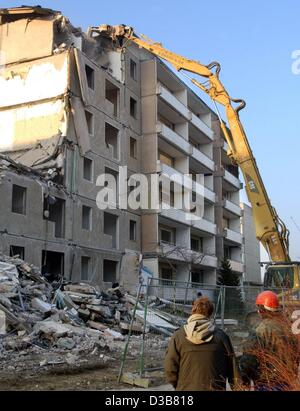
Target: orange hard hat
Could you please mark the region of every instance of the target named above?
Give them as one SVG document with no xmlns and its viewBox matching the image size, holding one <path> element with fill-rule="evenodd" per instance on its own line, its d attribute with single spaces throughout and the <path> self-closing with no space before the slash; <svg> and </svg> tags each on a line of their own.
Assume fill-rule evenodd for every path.
<svg viewBox="0 0 300 411">
<path fill-rule="evenodd" d="M 272 311 L 276 311 L 280 310 L 280 306 L 279 301 L 277 294 L 271 291 L 264 291 L 257 296 L 256 301 L 256 305 L 261 306 L 262 306 L 267 310 Z"/>
</svg>

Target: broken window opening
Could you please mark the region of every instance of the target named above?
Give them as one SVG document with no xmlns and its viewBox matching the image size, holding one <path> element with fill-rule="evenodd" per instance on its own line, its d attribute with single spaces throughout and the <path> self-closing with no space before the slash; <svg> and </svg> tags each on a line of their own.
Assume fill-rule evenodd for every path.
<svg viewBox="0 0 300 411">
<path fill-rule="evenodd" d="M 94 69 L 87 65 L 85 65 L 85 69 L 86 75 L 88 86 L 90 89 L 94 90 L 95 80 L 94 82 L 95 73 Z"/>
<path fill-rule="evenodd" d="M 130 240 L 132 241 L 136 241 L 137 239 L 137 225 L 136 221 L 132 220 L 130 220 Z"/>
<path fill-rule="evenodd" d="M 191 240 L 191 250 L 197 252 L 202 252 L 203 250 L 203 238 L 197 237 L 192 237 Z"/>
<path fill-rule="evenodd" d="M 130 157 L 135 158 L 133 159 L 137 159 L 137 140 L 135 138 L 131 137 L 130 138 Z"/>
<path fill-rule="evenodd" d="M 54 234 L 56 238 L 64 238 L 65 234 L 65 200 L 51 196 L 44 196 L 44 209 L 43 218 L 52 222 L 55 223 L 55 232 Z"/>
<path fill-rule="evenodd" d="M 131 117 L 135 118 L 136 120 L 137 116 L 137 102 L 134 98 L 130 97 L 130 113 Z"/>
<path fill-rule="evenodd" d="M 16 185 L 13 185 L 12 190 L 12 212 L 18 214 L 26 215 L 26 196 L 27 188 Z"/>
<path fill-rule="evenodd" d="M 86 110 L 85 109 L 85 114 L 87 123 L 88 131 L 89 134 L 92 135 L 94 134 L 94 115 L 90 112 Z"/>
<path fill-rule="evenodd" d="M 90 257 L 82 256 L 81 259 L 81 280 L 84 281 L 88 281 L 90 276 L 91 264 L 91 259 Z"/>
<path fill-rule="evenodd" d="M 23 247 L 11 245 L 10 248 L 10 257 L 17 257 L 23 260 L 25 260 L 25 248 Z"/>
<path fill-rule="evenodd" d="M 119 160 L 119 130 L 107 123 L 105 123 L 105 141 L 108 148 L 111 152 L 113 158 L 117 160 Z"/>
<path fill-rule="evenodd" d="M 57 281 L 61 279 L 64 275 L 64 254 L 62 253 L 55 252 L 44 250 L 42 252 L 42 267 L 41 271 L 45 278 L 50 282 Z"/>
<path fill-rule="evenodd" d="M 117 274 L 118 263 L 117 261 L 107 260 L 103 260 L 103 281 L 107 283 L 114 283 L 116 282 Z"/>
<path fill-rule="evenodd" d="M 118 245 L 118 240 L 117 236 L 118 232 L 118 216 L 104 212 L 104 234 L 105 234 L 111 237 L 112 241 L 112 248 L 117 249 Z"/>
<path fill-rule="evenodd" d="M 105 97 L 112 105 L 112 114 L 117 117 L 119 116 L 119 98 L 120 92 L 119 88 L 114 85 L 114 84 L 107 80 L 106 79 L 105 88 Z"/>
<path fill-rule="evenodd" d="M 82 206 L 82 229 L 86 230 L 91 231 L 92 227 L 92 208 L 87 206 Z"/>
<path fill-rule="evenodd" d="M 88 181 L 92 182 L 93 178 L 93 162 L 91 159 L 84 157 L 83 162 L 83 178 Z"/>
<path fill-rule="evenodd" d="M 130 60 L 130 77 L 134 80 L 136 81 L 137 79 L 137 66 L 136 62 L 131 59 Z"/>
</svg>

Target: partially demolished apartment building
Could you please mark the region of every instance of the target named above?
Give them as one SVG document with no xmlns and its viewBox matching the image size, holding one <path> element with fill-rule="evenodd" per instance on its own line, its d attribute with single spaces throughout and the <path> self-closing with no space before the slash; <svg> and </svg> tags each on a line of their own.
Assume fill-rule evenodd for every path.
<svg viewBox="0 0 300 411">
<path fill-rule="evenodd" d="M 136 284 L 141 254 L 145 265 L 156 277 L 215 284 L 217 275 L 217 269 L 224 255 L 230 259 L 235 272 L 243 273 L 241 250 L 243 239 L 240 229 L 239 191 L 241 187 L 237 167 L 230 163 L 216 114 L 160 60 L 131 44 L 121 49 L 109 38 L 93 29 L 86 34 L 72 26 L 68 20 L 58 12 L 38 7 L 22 7 L 0 11 L 0 163 L 1 171 L 0 194 L 0 251 L 12 255 L 19 255 L 42 269 L 44 274 L 53 277 L 61 275 L 73 281 L 91 281 L 104 287 L 119 282 L 129 287 Z M 172 174 L 204 174 L 204 218 L 188 222 L 184 211 L 175 209 L 152 211 L 139 211 L 116 209 L 102 211 L 97 207 L 96 198 L 99 189 L 96 185 L 97 175 L 108 173 L 118 176 L 119 166 L 128 166 L 128 175 L 136 173 L 159 173 L 168 177 Z"/>
</svg>

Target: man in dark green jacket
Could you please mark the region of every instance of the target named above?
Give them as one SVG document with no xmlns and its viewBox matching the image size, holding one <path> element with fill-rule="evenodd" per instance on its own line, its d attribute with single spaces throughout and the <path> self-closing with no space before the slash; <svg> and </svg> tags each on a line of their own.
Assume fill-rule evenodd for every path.
<svg viewBox="0 0 300 411">
<path fill-rule="evenodd" d="M 216 328 L 211 318 L 214 308 L 213 304 L 205 297 L 201 297 L 194 302 L 192 310 L 192 314 L 189 318 L 187 324 L 175 332 L 171 338 L 168 347 L 165 359 L 165 372 L 166 380 L 178 391 L 203 391 L 226 390 L 226 379 L 233 386 L 236 375 L 236 364 L 234 351 L 229 337 L 220 329 Z"/>
</svg>

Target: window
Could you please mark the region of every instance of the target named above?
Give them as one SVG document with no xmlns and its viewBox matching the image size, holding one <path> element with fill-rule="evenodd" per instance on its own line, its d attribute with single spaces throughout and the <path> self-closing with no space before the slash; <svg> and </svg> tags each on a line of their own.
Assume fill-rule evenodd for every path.
<svg viewBox="0 0 300 411">
<path fill-rule="evenodd" d="M 92 221 L 92 208 L 87 206 L 82 206 L 82 229 L 84 229 L 90 231 L 91 231 Z"/>
<path fill-rule="evenodd" d="M 23 260 L 25 259 L 25 247 L 13 246 L 14 245 L 10 246 L 10 257 L 18 257 Z"/>
<path fill-rule="evenodd" d="M 118 216 L 104 212 L 104 234 L 110 236 L 112 241 L 111 247 L 115 249 L 117 248 L 118 244 L 117 238 L 118 226 Z"/>
<path fill-rule="evenodd" d="M 161 266 L 160 269 L 160 277 L 163 281 L 162 280 L 163 285 L 170 285 L 172 284 L 173 276 L 173 269 L 169 266 Z"/>
<path fill-rule="evenodd" d="M 161 242 L 162 242 L 174 245 L 175 243 L 175 229 L 161 228 L 160 231 L 160 238 Z"/>
<path fill-rule="evenodd" d="M 54 234 L 56 238 L 64 238 L 65 232 L 65 201 L 63 200 L 49 195 L 44 197 L 44 213 L 43 218 L 52 222 L 55 223 L 55 232 Z"/>
<path fill-rule="evenodd" d="M 106 80 L 105 87 L 105 96 L 106 100 L 110 103 L 111 107 L 111 114 L 115 116 L 119 116 L 119 97 L 120 91 L 118 87 L 117 87 L 112 83 L 110 81 Z"/>
<path fill-rule="evenodd" d="M 201 238 L 192 237 L 191 240 L 191 250 L 198 252 L 202 252 L 203 250 L 203 239 Z"/>
<path fill-rule="evenodd" d="M 194 283 L 202 283 L 203 285 L 204 279 L 204 272 L 202 271 L 198 271 L 196 272 L 192 271 L 191 274 L 191 282 Z"/>
<path fill-rule="evenodd" d="M 107 147 L 111 152 L 111 156 L 115 159 L 119 160 L 119 130 L 107 123 L 105 123 L 105 140 Z"/>
<path fill-rule="evenodd" d="M 92 181 L 93 179 L 93 161 L 90 159 L 85 157 L 83 160 L 83 178 L 88 181 Z"/>
<path fill-rule="evenodd" d="M 227 228 L 229 229 L 229 219 L 225 218 L 223 218 L 223 227 L 224 229 Z"/>
<path fill-rule="evenodd" d="M 103 280 L 104 282 L 115 283 L 116 281 L 117 276 L 117 272 L 118 262 L 116 261 L 108 260 L 104 260 L 103 263 Z"/>
<path fill-rule="evenodd" d="M 130 220 L 130 240 L 132 241 L 136 241 L 137 239 L 137 225 L 136 221 L 132 220 Z"/>
<path fill-rule="evenodd" d="M 231 247 L 227 246 L 224 246 L 224 258 L 227 259 L 231 260 Z"/>
<path fill-rule="evenodd" d="M 27 189 L 23 187 L 17 185 L 13 185 L 12 192 L 12 212 L 15 213 L 25 215 L 26 213 L 26 193 Z"/>
<path fill-rule="evenodd" d="M 85 67 L 86 75 L 88 86 L 90 89 L 94 90 L 94 68 L 93 70 L 90 66 L 86 65 Z"/>
<path fill-rule="evenodd" d="M 131 97 L 130 100 L 130 114 L 133 118 L 137 118 L 137 101 Z"/>
<path fill-rule="evenodd" d="M 86 281 L 88 281 L 90 274 L 90 267 L 91 261 L 90 257 L 86 257 L 85 256 L 81 257 L 81 280 Z"/>
<path fill-rule="evenodd" d="M 174 167 L 174 162 L 175 162 L 173 157 L 172 157 L 167 154 L 160 151 L 159 154 L 159 161 L 163 162 L 162 163 L 167 165 L 171 167 Z"/>
<path fill-rule="evenodd" d="M 137 159 L 137 140 L 132 137 L 130 137 L 130 157 L 135 158 L 133 159 Z"/>
<path fill-rule="evenodd" d="M 131 58 L 130 60 L 130 76 L 133 80 L 137 80 L 137 65 Z"/>
<path fill-rule="evenodd" d="M 86 110 L 85 109 L 85 113 L 88 129 L 88 131 L 90 135 L 93 135 L 94 131 L 94 117 L 92 113 Z"/>
<path fill-rule="evenodd" d="M 59 280 L 60 278 L 64 276 L 64 254 L 62 253 L 54 252 L 46 250 L 42 250 L 42 273 L 48 281 L 52 282 L 53 281 Z"/>
</svg>

